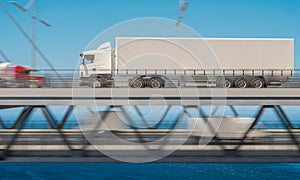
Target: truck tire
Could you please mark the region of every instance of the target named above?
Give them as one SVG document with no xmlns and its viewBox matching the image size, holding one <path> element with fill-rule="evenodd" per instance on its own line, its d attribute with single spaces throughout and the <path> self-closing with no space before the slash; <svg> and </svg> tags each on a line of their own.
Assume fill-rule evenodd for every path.
<svg viewBox="0 0 300 180">
<path fill-rule="evenodd" d="M 93 88 L 99 88 L 103 87 L 103 82 L 100 80 L 96 79 L 92 79 L 90 82 L 89 86 Z"/>
<path fill-rule="evenodd" d="M 263 88 L 264 87 L 264 83 L 263 79 L 260 78 L 256 78 L 250 81 L 252 82 L 250 84 L 252 88 Z"/>
<path fill-rule="evenodd" d="M 37 84 L 33 83 L 30 83 L 28 86 L 29 88 L 37 88 L 38 87 Z M 27 87 L 27 86 L 26 86 L 26 87 Z"/>
<path fill-rule="evenodd" d="M 222 79 L 224 80 L 220 80 L 219 85 L 219 87 L 224 88 L 231 88 L 233 85 L 232 81 L 229 79 Z"/>
<path fill-rule="evenodd" d="M 130 83 L 130 87 L 135 88 L 143 88 L 144 86 L 144 81 L 141 79 L 139 78 L 134 80 Z"/>
<path fill-rule="evenodd" d="M 6 87 L 6 85 L 5 80 L 1 79 L 0 80 L 0 89 L 2 87 Z"/>
<path fill-rule="evenodd" d="M 150 78 L 149 85 L 151 88 L 162 88 L 164 85 L 163 79 L 162 81 L 160 78 L 152 78 L 151 80 Z"/>
<path fill-rule="evenodd" d="M 247 81 L 244 79 L 239 79 L 235 81 L 235 87 L 240 88 L 246 88 L 248 85 Z"/>
</svg>

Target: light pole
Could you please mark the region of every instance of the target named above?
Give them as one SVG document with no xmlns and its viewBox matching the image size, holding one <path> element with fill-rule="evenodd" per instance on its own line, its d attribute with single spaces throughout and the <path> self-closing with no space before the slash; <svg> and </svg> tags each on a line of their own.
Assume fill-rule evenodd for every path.
<svg viewBox="0 0 300 180">
<path fill-rule="evenodd" d="M 176 25 L 179 26 L 180 26 L 183 21 L 184 12 L 186 11 L 187 7 L 189 4 L 189 2 L 188 1 L 180 0 L 179 1 L 179 12 L 178 19 Z"/>
<path fill-rule="evenodd" d="M 189 4 L 189 2 L 184 0 L 179 0 L 179 10 L 178 19 L 176 23 L 176 25 L 178 28 L 178 30 L 179 36 L 183 36 L 183 34 L 181 30 L 181 25 L 183 22 L 183 18 L 185 10 L 186 12 L 187 7 Z"/>
<path fill-rule="evenodd" d="M 36 21 L 38 21 L 42 24 L 47 27 L 51 27 L 50 26 L 48 23 L 41 19 L 36 16 L 36 12 L 37 4 L 36 0 L 30 0 L 28 4 L 24 7 L 23 7 L 16 2 L 15 1 L 11 1 L 10 3 L 22 11 L 27 13 L 30 17 L 31 16 L 32 21 L 31 22 L 31 38 L 34 43 L 30 44 L 32 45 L 31 50 L 31 66 L 32 68 L 36 68 L 36 38 L 36 30 L 37 26 Z M 28 11 L 29 8 L 31 8 L 31 12 Z"/>
</svg>

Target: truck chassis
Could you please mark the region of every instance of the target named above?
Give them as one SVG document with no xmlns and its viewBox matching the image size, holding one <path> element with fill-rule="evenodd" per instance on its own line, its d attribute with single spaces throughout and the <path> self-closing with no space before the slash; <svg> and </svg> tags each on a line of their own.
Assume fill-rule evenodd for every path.
<svg viewBox="0 0 300 180">
<path fill-rule="evenodd" d="M 217 69 L 205 70 L 201 69 L 189 70 L 169 70 L 165 69 L 153 70 L 145 70 L 137 69 L 135 70 L 129 69 L 116 70 L 112 70 L 111 74 L 94 74 L 89 77 L 80 77 L 80 85 L 82 86 L 86 85 L 93 88 L 118 87 L 143 88 L 157 88 L 180 87 L 207 87 L 230 88 L 262 88 L 278 86 L 291 81 L 290 79 L 294 74 L 294 70 L 270 70 L 266 69 L 262 70 L 248 70 L 244 69 L 240 70 L 223 70 Z"/>
</svg>

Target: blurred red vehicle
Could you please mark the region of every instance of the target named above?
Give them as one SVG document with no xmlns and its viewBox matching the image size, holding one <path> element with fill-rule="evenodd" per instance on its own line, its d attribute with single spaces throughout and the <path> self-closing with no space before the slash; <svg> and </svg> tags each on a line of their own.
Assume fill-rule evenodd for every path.
<svg viewBox="0 0 300 180">
<path fill-rule="evenodd" d="M 18 65 L 14 65 L 8 62 L 0 62 L 0 87 L 26 87 L 26 88 L 30 87 L 34 88 L 39 87 L 43 87 L 45 84 L 45 80 L 44 76 L 32 74 L 32 72 L 37 71 L 34 69 L 29 67 Z"/>
</svg>

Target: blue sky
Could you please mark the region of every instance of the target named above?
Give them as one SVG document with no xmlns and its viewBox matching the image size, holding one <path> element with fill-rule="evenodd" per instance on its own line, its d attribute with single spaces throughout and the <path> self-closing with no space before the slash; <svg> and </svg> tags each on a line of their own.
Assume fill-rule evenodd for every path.
<svg viewBox="0 0 300 180">
<path fill-rule="evenodd" d="M 61 0 L 57 1 L 49 0 L 38 0 L 38 16 L 51 24 L 51 28 L 46 28 L 39 24 L 37 32 L 38 40 L 38 45 L 51 62 L 57 68 L 75 68 L 77 63 L 79 54 L 95 36 L 107 28 L 123 21 L 135 18 L 146 17 L 162 17 L 176 20 L 178 15 L 178 0 L 72 0 Z M 296 68 L 300 68 L 300 57 L 298 43 L 300 40 L 300 1 L 296 0 L 190 0 L 190 4 L 185 15 L 184 23 L 193 28 L 205 37 L 246 37 L 295 38 L 295 62 Z M 0 7 L 0 49 L 16 64 L 30 65 L 30 44 L 11 21 Z M 20 11 L 10 4 L 8 0 L 0 0 L 28 33 L 30 34 L 30 28 L 31 20 L 28 15 Z M 38 55 L 37 64 L 38 68 L 49 68 Z M 28 0 L 16 0 L 20 5 L 25 5 Z"/>
</svg>

